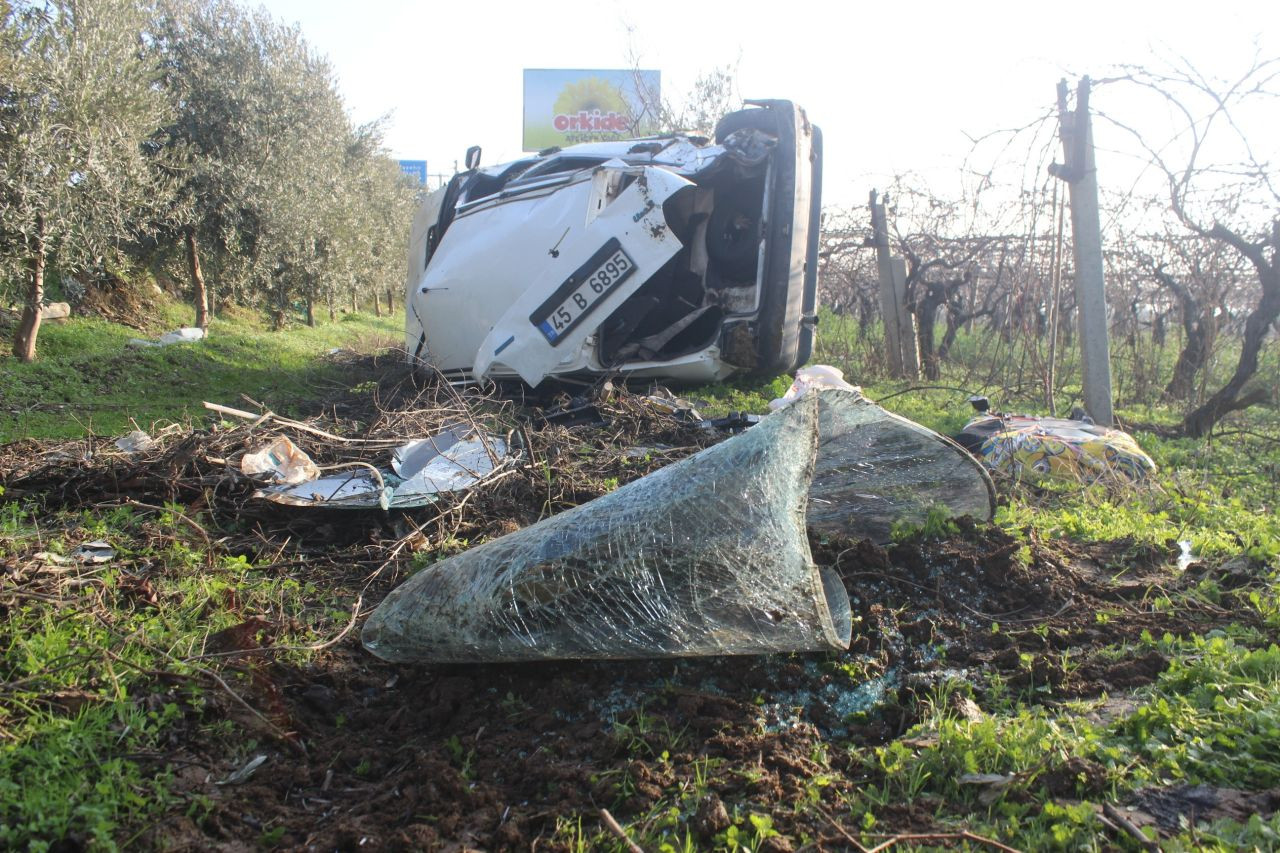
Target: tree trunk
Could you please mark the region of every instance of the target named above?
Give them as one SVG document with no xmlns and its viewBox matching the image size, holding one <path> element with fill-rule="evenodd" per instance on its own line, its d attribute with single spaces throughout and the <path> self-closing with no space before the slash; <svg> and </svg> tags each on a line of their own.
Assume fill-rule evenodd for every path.
<svg viewBox="0 0 1280 853">
<path fill-rule="evenodd" d="M 1280 288 L 1274 293 L 1264 296 L 1257 308 L 1247 317 L 1241 353 L 1235 372 L 1227 384 L 1201 406 L 1186 416 L 1182 427 L 1189 437 L 1202 437 L 1207 435 L 1221 418 L 1227 414 L 1251 404 L 1264 401 L 1270 396 L 1265 389 L 1256 389 L 1243 397 L 1239 396 L 1244 387 L 1257 371 L 1259 354 L 1270 326 L 1280 315 Z"/>
<path fill-rule="evenodd" d="M 354 289 L 350 293 L 350 309 L 353 314 L 358 312 L 357 295 Z"/>
<path fill-rule="evenodd" d="M 327 292 L 326 297 L 327 301 L 328 313 L 330 322 L 334 322 L 336 318 L 335 302 L 333 290 L 330 288 Z"/>
<path fill-rule="evenodd" d="M 373 295 L 373 305 L 375 316 L 379 318 L 382 316 L 380 297 L 378 293 L 374 290 Z"/>
<path fill-rule="evenodd" d="M 388 313 L 390 314 L 394 313 L 393 291 L 389 286 L 386 291 Z"/>
<path fill-rule="evenodd" d="M 192 282 L 196 317 L 195 322 L 198 327 L 207 332 L 209 324 L 209 304 L 208 293 L 200 262 L 194 225 L 186 228 L 186 243 L 188 260 Z"/>
<path fill-rule="evenodd" d="M 934 382 L 940 378 L 940 358 L 935 348 L 935 333 L 937 312 L 945 300 L 945 286 L 922 282 L 926 292 L 916 307 L 918 348 L 925 378 Z"/>
<path fill-rule="evenodd" d="M 1206 234 L 1233 247 L 1249 260 L 1257 273 L 1261 294 L 1258 304 L 1246 319 L 1244 339 L 1235 372 L 1227 384 L 1212 396 L 1201 406 L 1187 415 L 1183 422 L 1183 432 L 1192 437 L 1202 437 L 1208 434 L 1224 415 L 1270 398 L 1270 389 L 1256 388 L 1241 397 L 1241 392 L 1257 371 L 1260 352 L 1271 326 L 1280 316 L 1280 219 L 1273 222 L 1270 237 L 1259 244 L 1250 243 L 1218 223 Z"/>
<path fill-rule="evenodd" d="M 1178 400 L 1189 400 L 1195 392 L 1197 375 L 1207 362 L 1209 354 L 1214 320 L 1212 307 L 1206 309 L 1185 284 L 1158 268 L 1154 272 L 1157 281 L 1173 294 L 1179 301 L 1185 340 L 1175 364 L 1173 375 L 1164 392 L 1166 398 Z"/>
<path fill-rule="evenodd" d="M 1184 400 L 1190 399 L 1195 390 L 1197 375 L 1207 362 L 1210 347 L 1209 343 L 1208 324 L 1205 317 L 1201 317 L 1188 321 L 1184 316 L 1185 343 L 1176 361 L 1172 377 L 1165 390 L 1165 396 L 1171 399 Z"/>
<path fill-rule="evenodd" d="M 287 296 L 282 292 L 277 292 L 274 299 L 274 303 L 272 314 L 272 325 L 273 331 L 281 331 L 285 327 L 288 315 L 288 305 Z M 283 288 L 282 283 L 276 286 Z"/>
<path fill-rule="evenodd" d="M 41 305 L 44 296 L 45 248 L 45 223 L 43 215 L 36 215 L 36 234 L 28 241 L 30 253 L 29 263 L 30 273 L 26 300 L 18 327 L 15 333 L 12 353 L 23 362 L 31 362 L 35 360 L 38 331 L 41 323 Z"/>
<path fill-rule="evenodd" d="M 306 320 L 308 327 L 314 328 L 315 326 L 314 302 L 312 296 L 308 295 L 306 298 Z"/>
</svg>

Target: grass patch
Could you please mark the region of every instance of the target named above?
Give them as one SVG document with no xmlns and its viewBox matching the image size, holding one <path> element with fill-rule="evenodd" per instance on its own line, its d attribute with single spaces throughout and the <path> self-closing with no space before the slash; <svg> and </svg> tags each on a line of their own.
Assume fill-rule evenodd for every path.
<svg viewBox="0 0 1280 853">
<path fill-rule="evenodd" d="M 378 318 L 365 314 L 347 314 L 338 322 L 272 332 L 251 312 L 234 311 L 213 321 L 208 340 L 159 348 L 131 349 L 125 342 L 146 334 L 95 318 L 75 318 L 64 324 L 45 324 L 40 332 L 38 361 L 26 365 L 7 355 L 0 357 L 0 443 L 26 438 L 70 438 L 90 433 L 108 435 L 127 433 L 137 425 L 146 430 L 155 421 L 203 417 L 202 400 L 242 406 L 241 393 L 268 404 L 281 414 L 293 414 L 301 401 L 313 400 L 344 384 L 344 368 L 326 357 L 335 347 L 368 352 L 402 344 L 403 312 Z M 176 323 L 191 322 L 174 303 L 162 303 L 162 309 Z"/>
<path fill-rule="evenodd" d="M 284 645 L 309 643 L 349 615 L 349 602 L 334 602 L 334 593 L 298 578 L 254 566 L 245 557 L 216 555 L 177 512 L 137 514 L 130 506 L 108 511 L 66 512 L 41 517 L 8 503 L 0 530 L 0 558 L 20 567 L 0 622 L 5 649 L 0 661 L 0 825 L 0 847 L 41 849 L 48 839 L 71 838 L 110 848 L 120 826 L 140 826 L 149 818 L 182 804 L 167 792 L 170 771 L 152 761 L 172 729 L 199 727 L 236 709 L 236 703 L 221 690 L 217 679 L 236 685 L 252 677 L 252 670 L 234 669 L 217 674 L 222 662 L 201 656 L 244 631 L 270 626 L 275 640 Z M 114 560 L 102 565 L 76 563 L 63 556 L 85 541 L 107 541 L 116 551 Z M 268 719 L 241 720 L 249 735 L 269 733 Z M 291 652 L 280 660 L 305 660 L 305 652 Z M 240 735 L 241 751 L 252 748 L 251 738 Z M 57 609 L 42 605 L 61 596 L 65 600 Z"/>
</svg>

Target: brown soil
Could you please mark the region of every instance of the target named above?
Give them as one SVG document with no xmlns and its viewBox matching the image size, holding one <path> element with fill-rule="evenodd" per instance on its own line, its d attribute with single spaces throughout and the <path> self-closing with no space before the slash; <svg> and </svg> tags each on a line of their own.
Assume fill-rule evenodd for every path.
<svg viewBox="0 0 1280 853">
<path fill-rule="evenodd" d="M 660 799 L 691 790 L 710 766 L 707 796 L 686 802 L 689 831 L 707 837 L 722 828 L 727 815 L 747 810 L 769 813 L 784 836 L 826 838 L 838 850 L 840 833 L 811 810 L 796 814 L 790 804 L 816 795 L 831 813 L 839 795 L 867 779 L 845 747 L 875 746 L 899 736 L 915 721 L 916 698 L 944 679 L 962 678 L 975 686 L 979 706 L 988 676 L 997 672 L 1030 701 L 1096 696 L 1152 682 L 1166 664 L 1156 653 L 1117 661 L 1093 653 L 1151 632 L 1204 630 L 1222 620 L 1208 613 L 1198 625 L 1142 610 L 1088 576 L 1089 553 L 1036 546 L 1031 564 L 1020 563 L 1018 542 L 990 529 L 971 527 L 950 541 L 879 548 L 869 543 L 815 542 L 816 557 L 842 573 L 861 619 L 852 650 L 842 655 L 797 655 L 733 659 L 430 667 L 387 665 L 366 654 L 352 637 L 307 667 L 260 663 L 252 672 L 250 700 L 291 735 L 285 742 L 264 739 L 255 749 L 197 734 L 198 722 L 223 714 L 253 724 L 230 700 L 218 695 L 171 753 L 156 759 L 179 765 L 178 790 L 210 806 L 203 819 L 175 814 L 149 830 L 147 840 L 158 847 L 236 849 L 268 832 L 286 849 L 570 849 L 550 839 L 560 825 L 580 819 L 592 831 L 602 806 L 622 820 L 644 822 Z M 1101 767 L 1073 756 L 1038 780 L 1049 794 L 1066 797 L 1096 794 L 1107 786 Z M 937 832 L 936 803 L 920 802 L 888 810 L 880 819 L 884 831 Z M 846 662 L 873 676 L 897 672 L 877 694 L 838 672 Z M 256 753 L 269 758 L 243 785 L 216 785 Z M 826 749 L 839 776 L 826 787 L 814 788 L 815 755 Z M 1122 611 L 1102 625 L 1094 613 Z M 254 642 L 257 626 L 235 642 Z"/>
<path fill-rule="evenodd" d="M 218 666 L 262 721 L 223 692 L 205 689 L 197 703 L 182 683 L 150 698 L 189 708 L 166 750 L 140 759 L 175 772 L 175 788 L 187 804 L 143 832 L 140 844 L 168 849 L 250 849 L 265 841 L 287 849 L 570 850 L 564 830 L 580 822 L 588 834 L 599 829 L 599 808 L 643 827 L 663 818 L 658 801 L 681 803 L 679 819 L 695 837 L 712 835 L 745 810 L 769 814 L 783 839 L 814 838 L 826 849 L 843 849 L 846 830 L 835 823 L 839 796 L 872 780 L 857 751 L 898 737 L 918 719 L 919 702 L 945 680 L 965 682 L 979 710 L 994 676 L 1031 703 L 1124 692 L 1155 680 L 1167 663 L 1155 652 L 1134 658 L 1101 653 L 1142 635 L 1196 632 L 1248 617 L 1224 610 L 1157 612 L 1149 598 L 1193 580 L 1172 571 L 1173 555 L 1111 544 L 1097 547 L 1019 541 L 987 525 L 964 524 L 957 537 L 879 547 L 867 541 L 813 541 L 814 560 L 837 570 L 850 593 L 855 619 L 854 646 L 844 653 L 631 662 L 552 662 L 520 665 L 408 666 L 383 663 L 361 649 L 356 629 L 302 667 L 252 653 Z M 226 458 L 234 442 L 224 434 L 198 434 L 175 440 L 146 461 L 93 474 L 80 462 L 14 470 L 4 481 L 11 494 L 44 495 L 50 506 L 84 506 L 128 496 L 148 504 L 177 499 L 243 531 L 224 547 L 323 587 L 335 600 L 351 602 L 363 591 L 366 613 L 400 578 L 410 551 L 386 562 L 391 545 L 412 541 L 411 521 L 431 537 L 450 530 L 474 541 L 532 522 L 549 502 L 558 508 L 596 496 L 606 478 L 631 479 L 669 460 L 663 454 L 639 466 L 620 451 L 641 444 L 695 450 L 704 432 L 662 419 L 623 395 L 609 403 L 607 426 L 525 428 L 532 455 L 559 465 L 558 491 L 551 495 L 537 468 L 470 502 L 407 514 L 351 513 L 341 519 L 247 502 L 247 486 L 207 460 Z M 1054 796 L 1084 796 L 1104 788 L 1099 767 L 1070 756 L 1044 773 L 1039 782 Z M 882 809 L 877 831 L 939 832 L 940 803 L 923 800 Z M 280 626 L 246 613 L 242 627 L 210 638 L 215 650 L 248 651 L 269 644 Z M 258 754 L 267 760 L 240 784 L 220 784 Z M 583 445 L 597 449 L 588 463 L 563 448 Z M 228 717 L 240 724 L 234 737 L 210 725 Z M 816 784 L 824 754 L 834 776 Z M 394 418 L 382 424 L 389 433 L 407 434 Z"/>
<path fill-rule="evenodd" d="M 152 298 L 143 290 L 151 286 L 144 284 L 131 284 L 112 274 L 103 274 L 96 276 L 86 274 L 76 278 L 84 295 L 73 308 L 78 315 L 94 316 L 141 331 L 147 331 L 156 328 Z"/>
</svg>

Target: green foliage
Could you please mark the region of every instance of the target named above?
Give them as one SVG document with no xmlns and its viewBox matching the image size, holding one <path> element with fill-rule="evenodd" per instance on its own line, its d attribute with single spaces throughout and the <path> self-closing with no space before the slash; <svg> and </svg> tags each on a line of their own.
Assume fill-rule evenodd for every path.
<svg viewBox="0 0 1280 853">
<path fill-rule="evenodd" d="M 296 29 L 278 25 L 265 10 L 251 12 L 228 0 L 172 0 L 140 5 L 117 0 L 0 6 L 0 99 L 6 118 L 0 125 L 0 296 L 12 298 L 20 291 L 32 306 L 45 297 L 33 270 L 47 258 L 49 278 L 119 270 L 122 260 L 164 271 L 168 278 L 191 279 L 188 252 L 199 259 L 219 305 L 243 304 L 265 309 L 278 329 L 304 306 L 310 318 L 317 304 L 333 307 L 400 290 L 406 238 L 418 187 L 403 176 L 384 148 L 380 123 L 354 127 L 346 114 L 328 63 L 311 49 Z"/>
<path fill-rule="evenodd" d="M 5 50 L 4 117 L 0 132 L 0 252 L 29 260 L 37 240 L 44 242 L 43 251 L 67 271 L 83 266 L 132 233 L 161 189 L 143 157 L 144 144 L 166 118 L 168 107 L 156 86 L 157 58 L 138 50 L 137 35 L 146 19 L 143 7 L 125 0 L 91 0 L 74 3 L 57 1 L 37 6 L 25 3 L 3 6 L 1 49 Z"/>
<path fill-rule="evenodd" d="M 133 429 L 133 421 L 146 430 L 157 420 L 203 419 L 208 413 L 200 404 L 204 400 L 234 404 L 242 392 L 269 403 L 277 411 L 289 414 L 297 401 L 314 399 L 316 383 L 348 381 L 350 369 L 326 360 L 325 352 L 336 347 L 370 350 L 396 343 L 403 323 L 402 314 L 377 318 L 359 313 L 349 322 L 294 329 L 284 333 L 268 332 L 249 317 L 213 321 L 211 337 L 198 343 L 158 348 L 130 349 L 124 343 L 139 332 L 101 320 L 75 318 L 62 325 L 48 325 L 44 338 L 44 357 L 34 364 L 0 361 L 0 396 L 6 403 L 0 410 L 0 443 L 23 437 L 75 437 L 90 431 L 106 435 L 124 434 Z M 169 314 L 176 306 L 163 304 L 161 313 Z"/>
<path fill-rule="evenodd" d="M 934 505 L 928 508 L 925 519 L 919 524 L 908 522 L 895 522 L 891 527 L 890 536 L 895 543 L 915 539 L 936 540 L 959 534 L 959 527 L 952 519 L 950 512 L 943 506 Z"/>
<path fill-rule="evenodd" d="M 717 417 L 733 412 L 763 414 L 769 412 L 768 403 L 784 394 L 791 384 L 791 378 L 786 376 L 771 378 L 746 378 L 700 386 L 687 392 L 683 396 L 696 404 L 701 414 L 708 417 Z"/>
<path fill-rule="evenodd" d="M 1012 501 L 1001 507 L 996 521 L 1011 531 L 1030 527 L 1048 538 L 1057 536 L 1086 541 L 1130 540 L 1136 543 L 1167 546 L 1178 540 L 1188 540 L 1196 556 L 1211 558 L 1243 553 L 1264 563 L 1280 557 L 1280 520 L 1273 511 L 1259 512 L 1258 507 L 1274 506 L 1278 481 L 1266 464 L 1266 448 L 1248 440 L 1236 445 L 1218 444 L 1210 449 L 1191 439 L 1165 440 L 1143 434 L 1141 444 L 1160 468 L 1153 483 L 1116 493 L 1102 486 L 1081 487 L 1073 482 L 1042 487 L 1036 500 Z"/>
<path fill-rule="evenodd" d="M 69 835 L 81 836 L 98 848 L 113 848 L 122 825 L 137 825 L 153 814 L 178 805 L 167 792 L 168 769 L 139 758 L 162 748 L 173 726 L 192 725 L 204 708 L 205 668 L 215 664 L 199 659 L 211 634 L 244 622 L 246 613 L 256 613 L 282 627 L 278 637 L 283 644 L 303 645 L 347 618 L 350 606 L 317 609 L 305 603 L 324 598 L 314 586 L 272 571 L 260 571 L 242 556 L 213 557 L 188 525 L 171 512 L 140 514 L 130 507 L 41 516 L 7 503 L 0 518 L 0 553 L 31 563 L 38 551 L 68 551 L 83 540 L 106 539 L 118 551 L 113 562 L 87 571 L 83 579 L 95 594 L 50 605 L 34 596 L 0 614 L 0 679 L 6 684 L 0 708 L 0 846 L 39 849 Z M 306 652 L 291 652 L 282 659 L 302 661 Z M 155 672 L 168 672 L 169 679 L 155 680 Z M 238 678 L 228 670 L 222 676 L 233 682 Z"/>
<path fill-rule="evenodd" d="M 144 152 L 153 145 L 151 137 L 167 117 L 168 106 L 156 83 L 157 59 L 137 40 L 145 19 L 145 8 L 126 0 L 52 0 L 39 7 L 22 3 L 0 7 L 0 49 L 7 74 L 0 91 L 4 120 L 0 122 L 0 258 L 10 269 L 23 268 L 24 323 L 15 336 L 14 354 L 28 360 L 35 355 L 45 264 L 51 261 L 66 273 L 99 264 L 104 255 L 117 253 L 120 244 L 143 235 L 152 211 L 163 206 L 170 190 L 162 175 L 151 167 Z M 16 296 L 18 279 L 0 275 L 0 296 Z"/>
<path fill-rule="evenodd" d="M 122 756 L 155 748 L 162 732 L 178 715 L 177 705 L 167 704 L 159 711 L 145 711 L 128 701 L 87 708 L 74 717 L 39 713 L 25 726 L 26 737 L 0 745 L 0 844 L 9 849 L 48 849 L 48 843 L 74 831 L 99 848 L 114 849 L 116 827 L 174 804 L 167 790 L 167 774 L 147 774 L 139 764 Z"/>
<path fill-rule="evenodd" d="M 149 28 L 164 60 L 166 90 L 175 106 L 176 118 L 164 131 L 165 149 L 176 162 L 170 169 L 180 182 L 170 238 L 181 242 L 190 231 L 223 291 L 222 298 L 266 308 L 280 325 L 296 299 L 321 301 L 401 287 L 402 260 L 415 191 L 382 147 L 380 125 L 351 126 L 327 61 L 312 50 L 297 29 L 278 25 L 265 10 L 250 11 L 228 0 L 166 0 L 160 4 Z"/>
<path fill-rule="evenodd" d="M 1231 639 L 1195 637 L 1181 643 L 1167 637 L 1160 645 L 1168 651 L 1180 653 L 1160 677 L 1152 698 L 1117 725 L 1117 732 L 1127 737 L 1136 753 L 1164 778 L 1248 789 L 1263 789 L 1280 785 L 1280 743 L 1275 736 L 1280 730 L 1280 647 L 1273 645 L 1252 651 Z"/>
<path fill-rule="evenodd" d="M 958 717 L 948 709 L 948 687 L 941 690 L 924 719 L 907 736 L 858 757 L 875 784 L 862 787 L 852 807 L 874 816 L 875 809 L 928 796 L 941 797 L 958 811 L 971 813 L 970 827 L 1012 840 L 1022 849 L 1075 849 L 1092 847 L 1101 830 L 1089 801 L 1123 799 L 1133 788 L 1174 783 L 1203 784 L 1259 790 L 1276 786 L 1280 764 L 1275 735 L 1280 729 L 1280 646 L 1251 648 L 1229 637 L 1147 639 L 1146 644 L 1171 657 L 1170 666 L 1151 687 L 1139 691 L 1133 707 L 1109 723 L 1085 713 L 1098 701 L 1049 708 L 1013 701 L 1001 690 L 979 696 L 987 713 L 977 720 Z M 1086 760 L 1100 768 L 1106 779 L 1102 789 L 1079 778 L 1081 804 L 1064 803 L 1045 794 L 1038 780 L 1071 760 Z M 1274 822 L 1260 820 L 1241 825 L 1226 821 L 1209 828 L 1209 838 L 1270 838 Z M 967 773 L 1005 780 L 993 788 L 964 781 Z"/>
</svg>

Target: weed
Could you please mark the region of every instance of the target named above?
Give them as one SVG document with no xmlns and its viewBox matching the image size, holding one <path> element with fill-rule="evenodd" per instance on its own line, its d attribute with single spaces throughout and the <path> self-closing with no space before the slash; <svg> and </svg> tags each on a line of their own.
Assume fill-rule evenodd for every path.
<svg viewBox="0 0 1280 853">
<path fill-rule="evenodd" d="M 950 512 L 943 506 L 934 505 L 928 508 L 925 519 L 919 524 L 908 522 L 896 522 L 891 526 L 890 537 L 895 542 L 923 540 L 938 540 L 959 534 L 959 527 L 951 518 Z"/>
<path fill-rule="evenodd" d="M 469 780 L 473 778 L 473 769 L 476 753 L 475 748 L 466 749 L 458 736 L 454 734 L 444 741 L 444 747 L 449 754 L 453 764 L 457 766 L 462 777 Z"/>
</svg>

